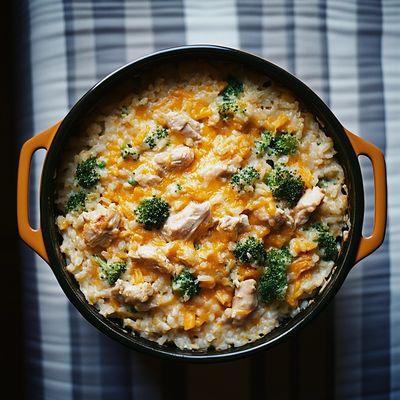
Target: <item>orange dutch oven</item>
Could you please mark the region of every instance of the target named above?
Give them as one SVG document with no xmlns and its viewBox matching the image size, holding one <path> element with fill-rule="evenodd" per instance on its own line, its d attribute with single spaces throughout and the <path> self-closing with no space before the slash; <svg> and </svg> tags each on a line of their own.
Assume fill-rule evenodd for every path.
<svg viewBox="0 0 400 400">
<path fill-rule="evenodd" d="M 290 335 L 313 318 L 333 297 L 354 265 L 379 247 L 384 240 L 386 223 L 387 203 L 387 191 L 385 161 L 382 152 L 375 146 L 345 129 L 326 105 L 313 91 L 297 78 L 279 67 L 259 57 L 238 50 L 217 46 L 199 45 L 167 49 L 132 62 L 112 73 L 94 86 L 79 100 L 62 121 L 27 141 L 21 149 L 18 173 L 18 227 L 21 238 L 49 264 L 59 283 L 67 296 L 85 318 L 104 333 L 128 347 L 169 359 L 182 359 L 194 362 L 203 362 L 227 360 L 248 356 L 259 350 L 268 348 Z M 219 351 L 198 352 L 181 350 L 175 347 L 162 345 L 134 335 L 126 331 L 119 323 L 101 316 L 94 307 L 88 304 L 74 279 L 65 269 L 65 260 L 59 248 L 60 239 L 55 222 L 57 211 L 54 204 L 55 182 L 59 161 L 62 157 L 65 143 L 73 137 L 82 118 L 89 113 L 104 96 L 127 82 L 132 82 L 147 70 L 167 63 L 171 63 L 194 58 L 218 60 L 241 64 L 258 71 L 291 90 L 300 101 L 314 114 L 328 136 L 334 140 L 337 156 L 344 170 L 349 193 L 349 212 L 351 227 L 348 238 L 344 243 L 335 267 L 325 288 L 319 292 L 309 306 L 262 338 L 245 346 Z M 47 150 L 40 183 L 40 225 L 38 229 L 32 228 L 29 222 L 29 183 L 30 165 L 33 154 L 38 148 Z M 358 158 L 361 154 L 369 158 L 372 164 L 374 181 L 374 226 L 370 236 L 364 237 L 362 233 L 364 214 L 364 193 L 362 177 Z"/>
</svg>

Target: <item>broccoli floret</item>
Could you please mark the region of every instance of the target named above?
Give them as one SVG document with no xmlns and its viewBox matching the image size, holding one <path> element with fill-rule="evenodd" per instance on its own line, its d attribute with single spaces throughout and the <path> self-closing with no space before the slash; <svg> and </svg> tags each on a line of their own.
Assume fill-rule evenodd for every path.
<svg viewBox="0 0 400 400">
<path fill-rule="evenodd" d="M 321 178 L 318 182 L 317 185 L 318 187 L 323 188 L 327 188 L 327 187 L 336 183 L 336 179 Z"/>
<path fill-rule="evenodd" d="M 138 183 L 134 177 L 130 177 L 127 182 L 132 186 L 136 186 Z"/>
<path fill-rule="evenodd" d="M 163 145 L 167 145 L 169 141 L 169 134 L 167 129 L 165 128 L 159 127 L 156 129 L 145 138 L 144 142 L 150 149 L 154 149 L 162 140 L 163 139 L 165 139 L 165 144 Z M 163 147 L 165 146 L 160 146 Z"/>
<path fill-rule="evenodd" d="M 257 180 L 260 179 L 260 174 L 253 166 L 249 166 L 239 170 L 237 173 L 232 175 L 230 182 L 235 189 L 239 192 L 252 190 Z"/>
<path fill-rule="evenodd" d="M 221 117 L 223 121 L 226 121 L 229 117 L 233 115 L 238 111 L 239 111 L 239 107 L 236 100 L 231 100 L 229 101 L 224 101 L 219 105 L 218 110 Z"/>
<path fill-rule="evenodd" d="M 79 191 L 79 192 L 71 194 L 66 204 L 65 208 L 67 212 L 76 211 L 81 211 L 85 210 L 85 205 L 87 196 L 85 192 L 83 191 Z"/>
<path fill-rule="evenodd" d="M 267 153 L 270 155 L 290 155 L 294 154 L 297 150 L 298 145 L 298 141 L 296 137 L 289 133 L 283 132 L 275 134 L 271 141 L 270 148 Z"/>
<path fill-rule="evenodd" d="M 258 291 L 261 301 L 266 302 L 277 300 L 283 300 L 285 296 L 287 288 L 287 268 L 293 260 L 287 248 L 283 249 L 273 249 L 267 252 L 266 259 L 266 266 L 258 282 Z"/>
<path fill-rule="evenodd" d="M 103 169 L 104 169 L 106 165 L 105 161 L 99 161 L 97 164 L 98 168 Z"/>
<path fill-rule="evenodd" d="M 87 189 L 92 187 L 98 183 L 100 176 L 97 170 L 98 166 L 96 157 L 91 157 L 87 159 L 78 163 L 75 176 L 77 181 L 80 186 Z"/>
<path fill-rule="evenodd" d="M 185 302 L 189 300 L 197 294 L 198 294 L 200 289 L 199 284 L 197 279 L 188 269 L 184 269 L 181 273 L 172 278 L 172 289 L 174 293 L 180 296 L 181 301 Z"/>
<path fill-rule="evenodd" d="M 126 262 L 117 262 L 109 263 L 101 258 L 97 256 L 93 257 L 99 265 L 101 270 L 100 275 L 101 279 L 107 280 L 110 285 L 113 285 L 126 270 Z"/>
<path fill-rule="evenodd" d="M 338 254 L 338 248 L 337 244 L 336 239 L 329 231 L 328 226 L 322 224 L 319 222 L 312 225 L 312 229 L 314 229 L 317 233 L 318 251 L 320 256 L 325 260 L 335 260 Z"/>
<path fill-rule="evenodd" d="M 266 179 L 266 183 L 270 188 L 274 197 L 279 200 L 286 201 L 291 206 L 295 205 L 300 198 L 304 193 L 305 189 L 305 185 L 300 176 L 295 174 L 289 170 L 281 167 L 277 167 L 268 175 Z"/>
<path fill-rule="evenodd" d="M 227 81 L 227 85 L 220 94 L 222 101 L 219 105 L 219 114 L 223 120 L 227 120 L 230 116 L 234 115 L 238 110 L 239 112 L 238 98 L 244 91 L 243 83 L 237 79 L 233 77 L 229 77 Z"/>
<path fill-rule="evenodd" d="M 137 222 L 143 226 L 147 230 L 160 229 L 163 225 L 169 216 L 170 212 L 169 211 L 170 206 L 166 201 L 158 197 L 154 197 L 147 199 L 142 200 L 136 210 L 134 211 L 137 217 Z"/>
<path fill-rule="evenodd" d="M 126 117 L 129 113 L 129 111 L 128 107 L 124 106 L 122 106 L 120 110 L 120 114 L 121 118 L 122 118 Z"/>
<path fill-rule="evenodd" d="M 238 242 L 234 248 L 233 253 L 236 259 L 244 264 L 256 265 L 260 266 L 264 266 L 266 261 L 266 251 L 262 242 L 254 237 L 250 237 Z"/>
<path fill-rule="evenodd" d="M 255 142 L 255 152 L 260 158 L 266 154 L 271 155 L 291 155 L 295 153 L 297 149 L 298 145 L 298 141 L 296 137 L 289 133 L 283 132 L 279 132 L 274 135 L 265 130 L 261 134 L 261 140 Z"/>
<path fill-rule="evenodd" d="M 243 94 L 244 88 L 243 83 L 241 82 L 236 78 L 232 76 L 229 76 L 227 80 L 227 85 L 220 94 L 224 100 L 227 100 L 233 97 L 238 97 L 242 92 Z"/>
<path fill-rule="evenodd" d="M 130 144 L 126 144 L 121 147 L 121 155 L 123 159 L 127 159 L 138 160 L 140 156 L 139 152 Z"/>
<path fill-rule="evenodd" d="M 269 148 L 271 141 L 272 137 L 271 133 L 266 130 L 265 130 L 261 132 L 261 140 L 257 141 L 255 141 L 255 153 L 260 157 L 261 157 L 266 154 Z"/>
</svg>

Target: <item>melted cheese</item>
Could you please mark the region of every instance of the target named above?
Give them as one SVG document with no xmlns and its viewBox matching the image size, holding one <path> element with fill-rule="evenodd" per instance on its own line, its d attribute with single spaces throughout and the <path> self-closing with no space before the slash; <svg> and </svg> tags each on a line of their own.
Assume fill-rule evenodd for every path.
<svg viewBox="0 0 400 400">
<path fill-rule="evenodd" d="M 238 156 L 242 159 L 241 166 L 246 166 L 251 158 L 255 140 L 259 139 L 261 130 L 265 128 L 273 132 L 281 130 L 295 131 L 290 112 L 272 112 L 260 126 L 252 120 L 247 121 L 239 118 L 232 118 L 225 121 L 212 121 L 212 104 L 226 83 L 216 80 L 213 84 L 200 82 L 198 88 L 172 87 L 164 97 L 149 99 L 144 104 L 130 105 L 128 118 L 122 119 L 114 130 L 119 140 L 110 140 L 98 156 L 106 160 L 107 173 L 102 179 L 102 183 L 107 189 L 102 193 L 100 201 L 105 205 L 115 203 L 126 222 L 117 240 L 104 254 L 124 260 L 128 255 L 118 250 L 119 241 L 129 242 L 129 250 L 135 250 L 141 245 L 152 243 L 163 248 L 166 256 L 172 263 L 191 268 L 197 274 L 212 276 L 212 284 L 203 282 L 201 293 L 193 305 L 185 304 L 182 326 L 186 331 L 202 325 L 209 318 L 209 314 L 222 315 L 224 308 L 231 306 L 233 294 L 227 264 L 234 262 L 231 245 L 239 239 L 237 233 L 215 229 L 216 224 L 205 227 L 189 240 L 177 240 L 167 244 L 158 230 L 148 231 L 136 224 L 132 226 L 128 223 L 135 220 L 134 209 L 141 200 L 157 195 L 161 196 L 170 204 L 171 212 L 178 212 L 190 203 L 210 201 L 214 219 L 230 215 L 248 214 L 251 226 L 247 234 L 253 235 L 264 241 L 266 247 L 283 247 L 295 234 L 291 228 L 285 228 L 271 233 L 269 227 L 256 219 L 252 213 L 258 209 L 272 217 L 276 215 L 276 202 L 268 189 L 264 188 L 261 196 L 252 192 L 239 194 L 229 182 L 229 177 L 206 178 L 201 171 L 222 163 L 226 163 Z M 172 169 L 160 172 L 154 161 L 155 151 L 143 151 L 138 160 L 121 159 L 121 146 L 128 132 L 133 146 L 140 146 L 151 130 L 149 126 L 166 125 L 165 115 L 172 111 L 185 114 L 202 123 L 201 141 L 191 144 L 195 159 L 187 169 Z M 149 268 L 134 260 L 128 273 L 133 284 L 156 280 L 163 273 L 155 269 Z M 313 186 L 314 176 L 303 162 L 300 154 L 288 157 L 287 165 L 298 171 L 308 188 Z M 123 184 L 138 171 L 143 174 L 153 174 L 161 176 L 161 181 L 154 186 L 143 187 Z M 240 265 L 237 270 L 239 279 L 259 279 L 260 270 Z M 185 143 L 186 139 L 182 132 L 169 130 L 171 148 Z M 295 283 L 290 287 L 287 301 L 291 304 L 296 304 L 300 285 Z M 315 247 L 298 243 L 298 252 L 309 251 Z M 302 272 L 307 268 L 297 267 L 306 261 L 292 263 L 292 269 L 299 268 Z M 92 280 L 100 285 L 98 274 L 93 272 Z M 178 183 L 183 188 L 177 193 L 171 189 Z M 282 98 L 292 102 L 292 95 L 283 93 Z M 196 251 L 193 241 L 199 241 L 200 246 Z M 60 221 L 61 228 L 66 224 Z M 173 301 L 180 301 L 175 297 Z"/>
</svg>

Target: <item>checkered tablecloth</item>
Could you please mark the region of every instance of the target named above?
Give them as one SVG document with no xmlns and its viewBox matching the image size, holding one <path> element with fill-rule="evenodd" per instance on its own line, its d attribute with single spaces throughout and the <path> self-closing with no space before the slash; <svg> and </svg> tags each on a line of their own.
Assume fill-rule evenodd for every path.
<svg viewBox="0 0 400 400">
<path fill-rule="evenodd" d="M 395 0 L 248 0 L 190 0 L 116 1 L 24 0 L 16 3 L 16 29 L 19 33 L 18 61 L 19 85 L 18 89 L 21 142 L 48 127 L 63 117 L 82 94 L 102 77 L 127 62 L 162 48 L 185 44 L 205 43 L 226 45 L 254 52 L 286 68 L 304 81 L 323 98 L 346 127 L 376 144 L 385 152 L 388 170 L 389 198 L 389 216 L 386 240 L 381 248 L 352 271 L 323 320 L 285 345 L 246 360 L 211 366 L 195 366 L 162 361 L 129 351 L 100 333 L 83 319 L 65 297 L 48 266 L 31 251 L 21 245 L 25 335 L 25 378 L 27 399 L 103 399 L 108 400 L 178 398 L 283 399 L 323 398 L 352 399 L 400 399 L 400 220 L 399 216 L 400 104 L 400 2 Z M 368 162 L 363 162 L 367 204 L 365 229 L 371 229 L 373 216 L 373 185 Z M 36 198 L 41 166 L 39 156 L 34 163 L 33 207 Z M 318 354 L 318 344 L 323 341 L 329 353 Z"/>
</svg>

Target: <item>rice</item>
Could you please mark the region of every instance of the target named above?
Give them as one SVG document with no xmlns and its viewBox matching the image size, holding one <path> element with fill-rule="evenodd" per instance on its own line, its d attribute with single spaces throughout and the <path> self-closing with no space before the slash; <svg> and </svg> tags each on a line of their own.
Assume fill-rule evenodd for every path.
<svg viewBox="0 0 400 400">
<path fill-rule="evenodd" d="M 162 344 L 173 343 L 181 349 L 204 350 L 210 347 L 220 350 L 244 345 L 268 334 L 286 317 L 295 315 L 326 283 L 335 265 L 335 257 L 328 258 L 314 224 L 318 221 L 336 241 L 338 253 L 350 228 L 347 211 L 347 190 L 343 170 L 336 158 L 332 139 L 327 137 L 315 118 L 301 106 L 291 93 L 264 76 L 227 65 L 212 65 L 200 62 L 152 72 L 130 93 L 99 107 L 87 120 L 58 171 L 57 206 L 62 212 L 55 221 L 62 236 L 61 251 L 65 256 L 67 270 L 75 277 L 87 301 L 106 317 L 119 318 L 123 326 L 135 334 Z M 285 249 L 284 279 L 280 294 L 267 293 L 268 301 L 262 291 L 260 278 L 273 268 L 272 264 L 246 263 L 235 257 L 236 245 L 250 237 L 261 243 L 266 251 Z M 293 204 L 275 195 L 268 179 L 279 167 L 301 180 L 304 189 Z M 148 230 L 140 221 L 137 210 L 142 201 L 155 196 L 168 204 L 168 216 L 157 229 Z M 197 289 L 186 297 L 172 288 L 171 281 L 187 270 Z M 77 179 L 77 166 L 91 158 L 95 161 L 93 183 Z M 258 178 L 239 189 L 232 175 L 251 167 Z M 284 134 L 297 146 L 291 153 L 273 147 Z M 300 203 L 312 189 L 319 200 L 300 211 Z M 271 141 L 262 154 L 256 150 L 264 130 Z M 83 192 L 84 204 L 70 200 Z M 236 92 L 226 88 L 236 83 Z"/>
</svg>

